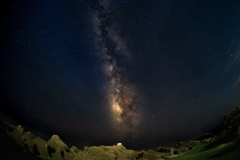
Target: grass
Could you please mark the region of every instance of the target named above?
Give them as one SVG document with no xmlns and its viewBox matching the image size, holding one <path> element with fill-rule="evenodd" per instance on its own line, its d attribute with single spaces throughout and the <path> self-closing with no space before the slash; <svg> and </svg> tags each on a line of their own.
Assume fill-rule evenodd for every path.
<svg viewBox="0 0 240 160">
<path fill-rule="evenodd" d="M 204 160 L 208 159 L 215 160 L 227 160 L 225 159 L 232 160 L 239 159 L 240 155 L 240 140 L 238 139 L 234 141 L 228 143 L 224 143 L 209 149 L 209 144 L 210 146 L 212 142 L 213 144 L 216 139 L 208 143 L 198 145 L 192 150 L 181 154 L 177 157 L 172 158 L 170 159 L 177 160 Z"/>
</svg>

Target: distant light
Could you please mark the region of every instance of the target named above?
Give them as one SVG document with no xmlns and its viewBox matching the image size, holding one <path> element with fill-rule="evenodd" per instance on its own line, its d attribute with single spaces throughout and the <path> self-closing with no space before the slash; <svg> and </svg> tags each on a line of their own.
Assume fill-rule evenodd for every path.
<svg viewBox="0 0 240 160">
<path fill-rule="evenodd" d="M 121 143 L 117 143 L 117 146 L 121 146 L 123 144 Z"/>
</svg>

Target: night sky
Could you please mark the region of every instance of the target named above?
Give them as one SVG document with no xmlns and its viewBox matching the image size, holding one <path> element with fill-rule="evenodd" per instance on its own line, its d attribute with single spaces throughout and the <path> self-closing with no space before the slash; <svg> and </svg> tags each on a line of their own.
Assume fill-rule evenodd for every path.
<svg viewBox="0 0 240 160">
<path fill-rule="evenodd" d="M 209 131 L 220 122 L 224 115 L 240 104 L 240 0 L 188 0 L 91 0 L 73 0 L 69 1 L 59 0 L 11 0 L 0 3 L 0 38 L 1 42 L 0 53 L 0 80 L 1 116 L 15 124 L 21 124 L 26 129 L 48 140 L 52 134 L 58 134 L 69 146 L 74 145 L 79 148 L 92 145 L 113 145 L 120 141 L 129 149 L 144 149 L 172 145 L 180 141 L 196 138 Z"/>
</svg>

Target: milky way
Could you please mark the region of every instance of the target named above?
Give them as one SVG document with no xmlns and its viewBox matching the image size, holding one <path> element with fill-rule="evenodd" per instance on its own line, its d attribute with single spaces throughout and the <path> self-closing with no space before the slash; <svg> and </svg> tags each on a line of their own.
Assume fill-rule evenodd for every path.
<svg viewBox="0 0 240 160">
<path fill-rule="evenodd" d="M 130 135 L 134 136 L 133 132 L 134 133 L 137 129 L 139 122 L 139 118 L 140 114 L 137 107 L 138 107 L 136 92 L 136 90 L 132 82 L 129 80 L 131 56 L 127 48 L 122 39 L 119 35 L 112 15 L 108 8 L 109 8 L 108 2 L 101 2 L 93 4 L 94 11 L 93 22 L 95 30 L 97 37 L 97 44 L 100 56 L 102 59 L 103 64 L 105 73 L 108 81 L 108 93 L 109 105 L 112 111 L 114 119 L 118 126 L 118 130 L 124 135 Z"/>
</svg>

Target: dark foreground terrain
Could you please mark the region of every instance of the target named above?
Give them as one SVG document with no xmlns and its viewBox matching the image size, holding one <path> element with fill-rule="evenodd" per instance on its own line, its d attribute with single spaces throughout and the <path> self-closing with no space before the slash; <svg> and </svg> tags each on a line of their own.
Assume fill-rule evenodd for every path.
<svg viewBox="0 0 240 160">
<path fill-rule="evenodd" d="M 26 160 L 42 159 L 43 160 L 115 160 L 155 160 L 168 159 L 181 160 L 192 159 L 196 160 L 205 159 L 238 159 L 240 156 L 240 107 L 237 107 L 231 112 L 225 115 L 221 123 L 215 127 L 212 131 L 197 139 L 185 142 L 179 142 L 173 147 L 159 147 L 153 150 L 147 150 L 137 151 L 126 149 L 122 144 L 118 144 L 111 146 L 97 146 L 85 147 L 82 151 L 75 146 L 69 147 L 62 141 L 58 135 L 54 135 L 47 141 L 43 140 L 42 138 L 27 131 L 20 125 L 14 126 L 2 119 L 0 126 L 0 139 L 1 143 L 0 148 L 0 153 L 2 157 L 7 157 L 7 159 Z"/>
</svg>

